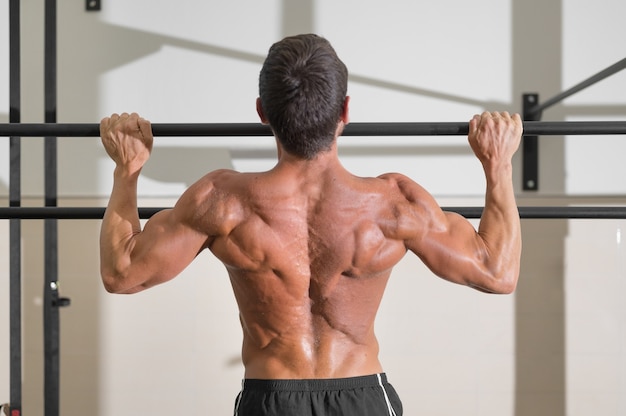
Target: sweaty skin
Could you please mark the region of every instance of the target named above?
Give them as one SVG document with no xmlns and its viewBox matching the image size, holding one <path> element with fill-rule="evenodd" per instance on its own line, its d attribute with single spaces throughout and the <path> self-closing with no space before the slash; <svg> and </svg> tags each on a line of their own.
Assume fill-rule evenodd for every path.
<svg viewBox="0 0 626 416">
<path fill-rule="evenodd" d="M 410 249 L 439 277 L 490 293 L 511 293 L 518 281 L 521 248 L 520 225 L 512 184 L 511 158 L 520 144 L 522 125 L 518 115 L 486 112 L 470 120 L 469 143 L 485 170 L 486 187 L 485 208 L 477 231 L 462 215 L 443 211 L 427 191 L 407 177 L 393 173 L 373 178 L 355 177 L 340 164 L 336 145 L 311 161 L 295 157 L 278 146 L 278 162 L 270 172 L 240 173 L 228 170 L 212 171 L 190 187 L 172 209 L 158 212 L 141 228 L 137 212 L 137 179 L 153 148 L 150 123 L 136 114 L 113 115 L 100 123 L 103 145 L 116 164 L 113 188 L 101 229 L 101 273 L 106 290 L 116 293 L 134 293 L 174 278 L 204 249 L 208 249 L 225 264 L 239 308 L 243 335 L 242 356 L 246 378 L 273 379 L 337 378 L 382 373 L 373 322 L 393 267 Z M 337 128 L 337 137 L 347 122 L 347 109 Z"/>
</svg>

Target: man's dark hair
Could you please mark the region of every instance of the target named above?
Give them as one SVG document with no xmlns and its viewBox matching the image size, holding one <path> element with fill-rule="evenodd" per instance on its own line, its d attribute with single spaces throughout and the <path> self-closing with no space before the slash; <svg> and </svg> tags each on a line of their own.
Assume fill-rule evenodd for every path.
<svg viewBox="0 0 626 416">
<path fill-rule="evenodd" d="M 313 159 L 319 152 L 328 150 L 332 145 L 338 122 L 342 114 L 347 92 L 348 70 L 327 40 L 314 34 L 305 34 L 286 38 L 272 45 L 260 73 L 259 82 L 259 95 L 264 113 L 277 138 L 287 152 L 306 159 Z"/>
</svg>

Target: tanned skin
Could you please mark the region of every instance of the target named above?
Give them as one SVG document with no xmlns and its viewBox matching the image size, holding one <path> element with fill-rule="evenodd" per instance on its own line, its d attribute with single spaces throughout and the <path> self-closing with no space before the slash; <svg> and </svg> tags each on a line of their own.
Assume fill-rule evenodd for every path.
<svg viewBox="0 0 626 416">
<path fill-rule="evenodd" d="M 272 170 L 251 174 L 219 169 L 206 175 L 186 190 L 172 209 L 158 212 L 141 227 L 137 211 L 137 180 L 154 143 L 149 122 L 135 114 L 115 114 L 103 119 L 100 126 L 103 145 L 116 164 L 113 189 L 101 228 L 101 274 L 106 290 L 116 293 L 135 293 L 174 278 L 206 248 L 225 264 L 239 308 L 243 335 L 242 356 L 246 378 L 273 379 L 341 378 L 382 373 L 374 327 L 375 317 L 392 269 L 409 250 L 414 253 L 439 277 L 489 293 L 512 293 L 518 281 L 521 250 L 520 222 L 512 184 L 511 158 L 519 146 L 522 130 L 521 117 L 504 112 L 476 115 L 469 123 L 469 143 L 484 168 L 486 180 L 485 207 L 477 230 L 459 214 L 443 211 L 427 191 L 407 177 L 396 173 L 367 178 L 354 176 L 341 165 L 335 143 L 348 121 L 348 102 L 347 98 L 332 148 L 309 161 L 287 153 L 277 141 L 278 161 Z M 259 100 L 256 105 L 262 121 L 266 122 Z"/>
</svg>

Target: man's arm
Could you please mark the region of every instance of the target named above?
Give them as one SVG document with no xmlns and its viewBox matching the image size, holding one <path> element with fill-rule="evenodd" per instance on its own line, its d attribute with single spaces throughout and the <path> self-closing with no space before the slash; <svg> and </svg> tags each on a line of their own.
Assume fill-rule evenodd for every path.
<svg viewBox="0 0 626 416">
<path fill-rule="evenodd" d="M 165 210 L 154 215 L 146 224 L 142 231 L 137 209 L 137 181 L 142 168 L 150 155 L 153 139 L 149 122 L 134 114 L 114 115 L 101 121 L 101 138 L 106 151 L 116 164 L 112 193 L 102 223 L 100 237 L 100 266 L 102 279 L 106 289 L 114 293 L 134 293 L 171 279 L 181 272 L 195 257 L 203 247 L 207 237 L 192 227 L 190 210 L 182 197 L 173 210 Z"/>
<path fill-rule="evenodd" d="M 486 178 L 486 188 L 485 205 L 477 232 L 467 219 L 455 213 L 443 212 L 430 195 L 421 188 L 409 185 L 403 189 L 408 198 L 414 202 L 416 223 L 421 231 L 407 240 L 407 248 L 416 253 L 435 274 L 454 283 L 464 284 L 479 290 L 492 293 L 511 293 L 516 287 L 519 275 L 521 251 L 521 226 L 512 183 L 512 157 L 519 146 L 522 130 L 522 123 L 518 115 L 511 116 L 507 113 L 485 113 L 470 120 L 469 142 L 475 154 L 482 163 Z"/>
</svg>

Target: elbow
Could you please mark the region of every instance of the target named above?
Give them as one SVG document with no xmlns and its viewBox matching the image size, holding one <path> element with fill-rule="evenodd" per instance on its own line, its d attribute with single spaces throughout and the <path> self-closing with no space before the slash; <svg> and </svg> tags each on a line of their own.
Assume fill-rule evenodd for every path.
<svg viewBox="0 0 626 416">
<path fill-rule="evenodd" d="M 518 260 L 511 265 L 503 280 L 504 284 L 503 285 L 503 290 L 502 294 L 513 294 L 516 290 L 519 279 L 520 273 L 520 264 Z"/>
<path fill-rule="evenodd" d="M 486 264 L 481 268 L 483 275 L 482 279 L 487 292 L 495 294 L 502 294 L 506 295 L 513 294 L 517 288 L 520 272 L 520 262 L 515 259 L 513 260 L 503 261 L 488 265 Z"/>
<path fill-rule="evenodd" d="M 499 292 L 495 292 L 499 294 L 509 295 L 514 293 L 516 289 L 517 285 L 517 279 L 511 279 L 504 282 L 503 283 L 501 287 Z"/>
<path fill-rule="evenodd" d="M 118 279 L 113 276 L 109 275 L 101 274 L 102 282 L 105 290 L 109 293 L 113 294 L 117 294 L 122 293 L 122 289 Z"/>
<path fill-rule="evenodd" d="M 492 293 L 497 294 L 502 294 L 506 295 L 513 294 L 516 290 L 519 277 L 519 271 L 513 271 L 506 273 L 499 278 L 494 281 Z"/>
<path fill-rule="evenodd" d="M 127 279 L 123 274 L 108 271 L 101 270 L 101 278 L 103 285 L 104 289 L 109 293 L 114 294 L 119 294 L 132 293 L 128 291 Z"/>
<path fill-rule="evenodd" d="M 491 294 L 500 294 L 507 295 L 515 292 L 517 285 L 519 276 L 519 272 L 515 271 L 505 273 L 501 273 L 497 275 L 491 275 L 485 279 L 483 278 L 481 283 L 470 283 L 469 286 L 480 291 Z"/>
</svg>

